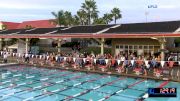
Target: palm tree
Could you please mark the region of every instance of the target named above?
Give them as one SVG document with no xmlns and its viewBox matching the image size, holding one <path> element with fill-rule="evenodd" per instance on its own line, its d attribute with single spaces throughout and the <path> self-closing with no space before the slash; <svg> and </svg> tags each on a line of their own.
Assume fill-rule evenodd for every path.
<svg viewBox="0 0 180 101">
<path fill-rule="evenodd" d="M 80 18 L 76 15 L 74 15 L 73 18 L 72 24 L 75 25 L 80 25 L 81 21 L 80 23 Z"/>
<path fill-rule="evenodd" d="M 55 20 L 51 20 L 51 22 L 52 22 L 56 25 L 60 25 L 58 26 L 63 25 L 67 24 L 65 22 L 65 20 L 64 11 L 62 10 L 58 11 L 57 13 L 53 12 L 51 12 L 52 14 L 55 18 Z"/>
<path fill-rule="evenodd" d="M 106 21 L 102 18 L 98 18 L 94 20 L 93 24 L 97 25 L 98 24 L 106 24 Z"/>
<path fill-rule="evenodd" d="M 85 10 L 81 9 L 77 12 L 77 17 L 79 18 L 81 25 L 86 25 L 87 23 L 87 12 L 86 14 Z"/>
<path fill-rule="evenodd" d="M 104 13 L 103 19 L 105 20 L 106 24 L 108 24 L 114 19 L 112 17 L 114 16 L 111 14 L 106 13 L 105 15 Z"/>
<path fill-rule="evenodd" d="M 84 11 L 86 12 L 88 19 L 88 24 L 91 24 L 91 20 L 93 20 L 97 18 L 98 16 L 98 12 L 96 2 L 93 0 L 85 0 L 85 3 L 82 3 L 82 6 L 81 6 Z"/>
<path fill-rule="evenodd" d="M 121 18 L 122 17 L 121 12 L 119 9 L 120 8 L 113 8 L 113 10 L 111 10 L 112 16 L 113 14 L 114 22 L 116 25 L 116 20 Z"/>
<path fill-rule="evenodd" d="M 73 23 L 73 18 L 71 12 L 67 11 L 65 11 L 64 14 L 65 22 L 65 26 L 69 26 L 73 24 L 72 21 Z"/>
</svg>

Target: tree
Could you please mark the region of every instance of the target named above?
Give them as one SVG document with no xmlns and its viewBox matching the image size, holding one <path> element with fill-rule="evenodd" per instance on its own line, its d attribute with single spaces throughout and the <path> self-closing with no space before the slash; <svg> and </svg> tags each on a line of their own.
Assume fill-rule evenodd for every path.
<svg viewBox="0 0 180 101">
<path fill-rule="evenodd" d="M 98 24 L 106 24 L 106 21 L 102 18 L 98 18 L 94 20 L 93 24 L 97 25 Z"/>
<path fill-rule="evenodd" d="M 68 26 L 69 26 L 73 24 L 72 21 L 73 23 L 73 18 L 71 12 L 67 11 L 64 12 L 65 24 L 63 25 Z"/>
<path fill-rule="evenodd" d="M 72 24 L 75 25 L 80 25 L 81 23 L 79 18 L 76 14 L 75 16 L 74 14 Z"/>
<path fill-rule="evenodd" d="M 91 24 L 91 20 L 93 20 L 94 21 L 97 17 L 98 19 L 98 12 L 100 11 L 97 10 L 97 6 L 95 1 L 93 0 L 85 0 L 85 3 L 82 3 L 82 7 L 81 5 L 82 11 L 83 9 L 86 13 L 84 14 L 86 14 L 88 19 L 87 20 L 89 21 L 87 21 L 89 25 Z"/>
<path fill-rule="evenodd" d="M 88 20 L 87 21 L 87 17 L 88 19 L 86 11 L 82 9 L 81 8 L 78 12 L 77 10 L 77 16 L 79 19 L 80 24 L 82 25 L 86 25 Z"/>
<path fill-rule="evenodd" d="M 109 24 L 112 20 L 113 22 L 113 15 L 111 14 L 106 13 L 105 15 L 104 13 L 103 19 L 105 20 L 106 24 Z"/>
<path fill-rule="evenodd" d="M 121 12 L 119 9 L 120 8 L 115 8 L 117 7 L 113 8 L 113 10 L 111 10 L 112 15 L 114 19 L 114 23 L 116 24 L 117 19 L 120 19 L 122 17 Z"/>
<path fill-rule="evenodd" d="M 2 30 L 6 30 L 7 29 L 7 25 L 4 24 L 0 27 L 2 27 Z"/>
<path fill-rule="evenodd" d="M 51 23 L 52 21 L 55 25 L 59 25 L 59 26 L 67 24 L 65 22 L 65 20 L 64 11 L 62 10 L 58 11 L 57 13 L 53 12 L 51 12 L 52 14 L 55 18 L 55 20 L 51 20 Z"/>
</svg>

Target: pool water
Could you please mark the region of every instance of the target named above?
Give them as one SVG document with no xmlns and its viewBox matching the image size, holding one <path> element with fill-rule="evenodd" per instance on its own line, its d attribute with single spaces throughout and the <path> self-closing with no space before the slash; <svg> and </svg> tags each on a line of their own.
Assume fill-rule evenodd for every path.
<svg viewBox="0 0 180 101">
<path fill-rule="evenodd" d="M 143 97 L 147 92 L 148 88 L 152 88 L 159 87 L 163 83 L 167 81 L 162 81 L 148 80 L 137 78 L 132 78 L 120 76 L 115 76 L 96 74 L 80 72 L 76 72 L 64 70 L 49 69 L 26 66 L 18 65 L 20 66 L 16 66 L 2 67 L 0 69 L 0 100 L 3 101 L 61 101 L 65 100 L 72 101 L 135 101 Z M 180 101 L 180 83 L 174 82 L 169 82 L 162 87 L 177 87 L 177 98 L 145 98 L 144 101 L 160 101 L 158 100 L 167 101 Z"/>
</svg>

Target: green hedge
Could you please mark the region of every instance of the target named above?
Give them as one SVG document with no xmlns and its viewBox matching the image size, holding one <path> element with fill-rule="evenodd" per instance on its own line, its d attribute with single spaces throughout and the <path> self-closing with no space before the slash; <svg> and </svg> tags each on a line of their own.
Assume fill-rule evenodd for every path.
<svg viewBox="0 0 180 101">
<path fill-rule="evenodd" d="M 83 49 L 82 50 L 81 48 L 80 53 L 88 52 L 86 53 L 91 54 L 92 51 L 94 54 L 100 54 L 101 52 L 101 48 L 99 47 L 88 47 Z M 104 52 L 105 54 L 110 53 L 111 55 L 111 48 L 104 48 Z"/>
</svg>

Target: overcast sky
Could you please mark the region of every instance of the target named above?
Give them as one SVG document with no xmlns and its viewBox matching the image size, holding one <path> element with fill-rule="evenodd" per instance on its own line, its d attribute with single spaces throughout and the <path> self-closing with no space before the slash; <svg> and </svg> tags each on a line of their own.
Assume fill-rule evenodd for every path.
<svg viewBox="0 0 180 101">
<path fill-rule="evenodd" d="M 112 8 L 116 7 L 120 8 L 120 9 L 122 13 L 122 19 L 118 20 L 118 23 L 127 23 L 140 22 L 165 21 L 176 20 L 180 20 L 180 0 L 94 0 L 97 2 L 98 10 L 100 11 L 99 15 L 102 16 L 105 12 L 110 12 Z M 52 11 L 65 10 L 71 11 L 73 13 L 71 14 L 76 14 L 77 10 L 79 10 L 81 6 L 81 3 L 85 1 L 83 0 L 0 0 L 0 21 L 9 21 L 20 22 L 30 20 L 48 19 L 52 19 L 53 17 L 51 14 Z M 149 5 L 157 5 L 157 8 L 148 8 Z M 144 12 L 149 12 L 147 13 Z"/>
</svg>

